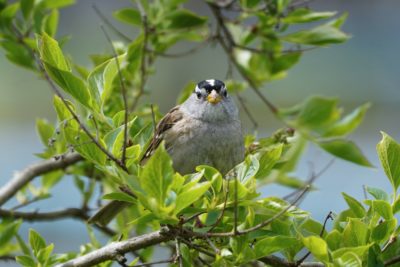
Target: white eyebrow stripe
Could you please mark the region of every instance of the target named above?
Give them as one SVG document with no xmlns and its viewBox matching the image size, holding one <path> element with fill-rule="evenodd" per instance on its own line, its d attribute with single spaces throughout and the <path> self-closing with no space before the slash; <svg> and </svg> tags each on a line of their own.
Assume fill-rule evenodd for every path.
<svg viewBox="0 0 400 267">
<path fill-rule="evenodd" d="M 208 79 L 210 80 L 205 80 L 212 86 L 216 85 L 215 84 L 215 80 L 213 79 Z"/>
</svg>

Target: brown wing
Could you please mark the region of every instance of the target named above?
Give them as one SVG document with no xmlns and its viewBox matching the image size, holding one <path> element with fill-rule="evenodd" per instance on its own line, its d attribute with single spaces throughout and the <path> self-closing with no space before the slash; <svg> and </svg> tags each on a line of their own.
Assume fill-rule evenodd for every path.
<svg viewBox="0 0 400 267">
<path fill-rule="evenodd" d="M 140 162 L 143 166 L 146 162 L 151 156 L 157 148 L 162 141 L 163 139 L 164 133 L 169 129 L 177 122 L 182 119 L 182 112 L 179 110 L 180 106 L 175 106 L 177 107 L 172 108 L 161 120 L 157 125 L 156 128 L 155 133 L 149 145 Z"/>
</svg>

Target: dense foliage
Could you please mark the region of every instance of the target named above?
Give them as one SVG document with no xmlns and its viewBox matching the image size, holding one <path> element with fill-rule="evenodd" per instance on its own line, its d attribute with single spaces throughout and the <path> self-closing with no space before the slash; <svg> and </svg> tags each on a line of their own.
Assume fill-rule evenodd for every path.
<svg viewBox="0 0 400 267">
<path fill-rule="evenodd" d="M 112 53 L 90 55 L 93 65 L 90 69 L 76 64 L 72 58 L 64 54 L 62 48 L 69 37 L 57 35 L 59 9 L 73 4 L 74 0 L 24 0 L 9 2 L 0 0 L 0 46 L 9 61 L 35 73 L 45 81 L 55 93 L 53 105 L 58 119 L 54 124 L 40 118 L 36 122 L 37 130 L 44 147 L 43 152 L 38 155 L 49 168 L 36 169 L 42 164 L 30 167 L 37 172 L 18 175 L 0 190 L 0 257 L 7 260 L 16 256 L 16 261 L 23 266 L 89 266 L 95 264 L 108 266 L 115 262 L 127 267 L 125 253 L 135 251 L 132 265 L 152 262 L 154 246 L 161 245 L 171 250 L 172 257 L 164 262 L 179 266 L 205 265 L 216 266 L 261 266 L 307 266 L 307 256 L 311 253 L 314 266 L 386 266 L 399 262 L 400 244 L 397 240 L 400 230 L 396 217 L 400 209 L 400 197 L 396 194 L 400 183 L 400 145 L 385 133 L 376 149 L 393 190 L 390 195 L 381 189 L 366 187 L 371 199 L 358 200 L 343 193 L 349 208 L 337 214 L 329 214 L 334 220 L 332 230 L 327 230 L 322 222 L 315 221 L 308 212 L 296 207 L 296 203 L 305 195 L 315 177 L 305 180 L 293 176 L 307 142 L 311 142 L 336 157 L 364 166 L 372 166 L 358 147 L 346 138 L 361 122 L 369 106 L 365 104 L 344 116 L 337 99 L 313 96 L 290 108 L 281 108 L 263 95 L 263 86 L 272 80 L 282 79 L 307 49 L 345 42 L 349 36 L 340 30 L 347 15 L 338 15 L 334 12 L 315 12 L 305 5 L 308 1 L 278 0 L 203 1 L 211 10 L 210 16 L 202 16 L 183 7 L 184 0 L 133 1 L 132 6 L 113 12 L 114 18 L 138 30 L 137 36 L 127 36 L 108 22 L 109 30 L 118 36 L 118 42 L 105 44 Z M 174 172 L 171 160 L 162 145 L 144 166 L 140 166 L 139 161 L 152 136 L 155 120 L 162 118 L 157 108 L 141 102 L 142 95 L 158 93 L 146 89 L 146 82 L 155 71 L 154 64 L 160 56 L 185 56 L 208 43 L 220 44 L 239 77 L 228 77 L 228 91 L 242 101 L 242 92 L 252 90 L 285 126 L 271 137 L 246 136 L 246 159 L 224 177 L 211 166 L 198 166 L 196 173 L 184 176 Z M 86 222 L 99 199 L 93 192 L 100 186 L 105 193 L 103 199 L 127 202 L 133 205 L 121 212 L 110 226 L 88 224 L 88 233 L 93 241 L 72 252 L 61 254 L 52 253 L 55 244 L 48 244 L 33 228 L 27 238 L 18 234 L 19 226 L 27 221 L 52 220 L 68 217 L 77 218 Z M 3 204 L 13 197 L 17 198 L 21 207 L 51 196 L 52 188 L 68 175 L 73 176 L 82 198 L 81 207 L 52 212 L 28 212 L 6 209 Z M 117 246 L 125 239 L 140 242 L 132 236 L 141 236 L 152 240 L 95 260 L 78 264 L 72 261 L 101 248 L 91 227 L 108 234 Z M 261 187 L 275 183 L 294 188 L 294 193 L 287 199 L 259 195 Z M 169 49 L 179 42 L 198 43 L 193 50 L 179 54 L 170 54 Z M 185 100 L 195 86 L 191 80 L 178 97 L 179 103 Z M 38 188 L 29 182 L 36 177 L 42 181 Z M 102 18 L 101 10 L 95 9 Z"/>
</svg>

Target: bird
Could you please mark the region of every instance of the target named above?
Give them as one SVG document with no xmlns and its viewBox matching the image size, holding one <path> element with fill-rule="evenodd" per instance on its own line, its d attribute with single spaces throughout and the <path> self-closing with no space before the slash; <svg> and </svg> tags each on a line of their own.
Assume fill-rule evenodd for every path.
<svg viewBox="0 0 400 267">
<path fill-rule="evenodd" d="M 145 165 L 147 161 L 158 147 L 163 143 L 172 160 L 174 170 L 183 175 L 195 172 L 196 166 L 201 165 L 209 165 L 219 170 L 221 174 L 225 175 L 235 166 L 244 160 L 245 154 L 245 149 L 241 123 L 238 109 L 233 99 L 228 93 L 225 83 L 220 80 L 214 79 L 200 80 L 189 97 L 180 105 L 174 107 L 161 119 L 157 125 L 152 138 L 140 162 L 141 165 Z M 108 203 L 89 219 L 90 222 L 96 222 L 102 225 L 108 224 L 114 216 L 130 203 L 115 200 Z"/>
</svg>

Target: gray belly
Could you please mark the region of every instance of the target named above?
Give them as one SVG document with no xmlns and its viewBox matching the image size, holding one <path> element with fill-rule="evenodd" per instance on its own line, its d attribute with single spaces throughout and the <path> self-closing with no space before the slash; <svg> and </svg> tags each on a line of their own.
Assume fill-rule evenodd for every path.
<svg viewBox="0 0 400 267">
<path fill-rule="evenodd" d="M 167 149 L 173 161 L 173 165 L 175 170 L 182 174 L 190 173 L 195 171 L 195 167 L 199 165 L 209 165 L 216 168 L 223 174 L 225 174 L 244 159 L 244 145 L 240 122 L 236 121 L 225 125 L 211 124 L 204 123 L 200 126 L 196 127 L 196 131 L 192 131 L 193 127 L 187 129 L 184 122 L 180 125 L 175 125 L 165 138 Z M 178 132 L 175 127 L 182 127 Z M 182 133 L 176 136 L 176 132 Z"/>
</svg>

